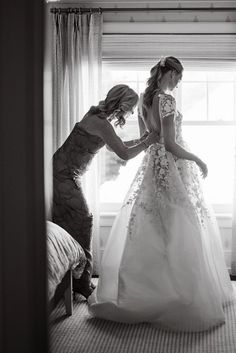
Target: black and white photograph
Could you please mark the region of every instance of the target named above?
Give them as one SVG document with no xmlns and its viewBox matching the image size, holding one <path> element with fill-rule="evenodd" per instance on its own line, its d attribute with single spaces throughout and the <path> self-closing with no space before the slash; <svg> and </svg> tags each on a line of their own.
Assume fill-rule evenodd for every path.
<svg viewBox="0 0 236 353">
<path fill-rule="evenodd" d="M 1 117 L 0 122 L 0 205 L 0 353 L 236 353 L 236 1 L 170 0 L 44 0 L 18 1 L 12 0 L 1 5 L 0 22 Z"/>
</svg>

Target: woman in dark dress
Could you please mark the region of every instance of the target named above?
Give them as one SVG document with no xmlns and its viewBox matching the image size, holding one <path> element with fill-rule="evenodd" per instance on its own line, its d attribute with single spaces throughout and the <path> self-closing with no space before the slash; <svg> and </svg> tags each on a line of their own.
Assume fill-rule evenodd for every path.
<svg viewBox="0 0 236 353">
<path fill-rule="evenodd" d="M 126 85 L 115 85 L 108 93 L 104 101 L 99 102 L 98 106 L 92 106 L 80 122 L 76 123 L 72 131 L 64 143 L 55 153 L 53 157 L 53 197 L 52 220 L 67 231 L 83 247 L 87 260 L 84 271 L 80 279 L 73 279 L 73 291 L 81 294 L 87 298 L 92 292 L 95 287 L 91 281 L 92 269 L 91 239 L 92 221 L 93 216 L 89 211 L 86 200 L 83 193 L 81 182 L 81 177 L 86 171 L 95 154 L 105 145 L 122 159 L 127 160 L 136 156 L 150 145 L 158 141 L 158 137 L 157 132 L 145 133 L 140 139 L 124 142 L 119 138 L 110 122 L 114 119 L 116 119 L 115 125 L 124 125 L 127 114 L 131 113 L 138 100 L 138 95 L 130 88 Z"/>
</svg>

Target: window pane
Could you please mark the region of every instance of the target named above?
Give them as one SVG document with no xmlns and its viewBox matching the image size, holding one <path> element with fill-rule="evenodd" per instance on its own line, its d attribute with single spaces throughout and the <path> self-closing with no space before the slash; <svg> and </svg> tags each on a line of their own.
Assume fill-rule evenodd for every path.
<svg viewBox="0 0 236 353">
<path fill-rule="evenodd" d="M 116 154 L 109 150 L 105 148 L 104 155 L 104 160 L 105 168 L 102 168 L 101 182 L 100 191 L 100 202 L 122 202 L 135 174 L 143 156 L 138 156 L 134 158 L 127 162 L 119 158 Z M 119 127 L 115 128 L 116 132 L 120 137 L 124 141 L 128 141 L 139 137 L 139 131 L 138 125 L 137 121 L 135 124 L 127 124 L 122 128 Z"/>
<path fill-rule="evenodd" d="M 193 153 L 199 156 L 208 166 L 208 174 L 207 178 L 203 180 L 203 185 L 206 197 L 211 204 L 232 204 L 233 199 L 234 163 L 236 128 L 231 126 L 183 126 L 183 132 L 185 139 Z"/>
<path fill-rule="evenodd" d="M 146 86 L 146 82 L 149 76 L 149 71 L 142 71 L 128 70 L 130 71 L 118 69 L 115 70 L 103 68 L 103 95 L 105 96 L 110 88 L 115 85 L 118 84 L 126 84 L 130 86 L 132 88 L 139 94 L 144 91 Z"/>
<path fill-rule="evenodd" d="M 206 120 L 207 116 L 207 88 L 206 83 L 198 82 L 183 82 L 182 85 L 182 109 L 181 109 L 185 120 L 196 121 L 201 121 Z"/>
<path fill-rule="evenodd" d="M 206 179 L 202 179 L 202 184 L 205 196 L 208 202 L 212 204 L 232 204 L 234 181 L 234 149 L 236 128 L 217 126 L 183 126 L 183 133 L 191 151 L 202 159 L 208 166 L 208 175 Z M 106 169 L 107 173 L 100 188 L 100 192 L 101 202 L 122 202 L 140 164 L 144 154 L 140 155 L 126 163 L 120 159 L 113 153 L 106 151 Z"/>
<path fill-rule="evenodd" d="M 197 154 L 208 164 L 209 172 L 208 176 L 203 182 L 204 190 L 209 202 L 216 204 L 232 204 L 233 187 L 234 151 L 235 127 L 229 126 L 219 126 L 215 125 L 207 126 L 202 126 L 198 124 L 207 121 L 231 121 L 235 119 L 235 111 L 236 105 L 235 98 L 236 76 L 234 72 L 214 70 L 191 70 L 184 70 L 183 80 L 176 93 L 178 97 L 177 104 L 184 117 L 184 121 L 197 121 L 198 123 L 194 126 L 184 126 L 183 129 L 186 140 L 188 140 L 192 151 Z M 101 203 L 121 203 L 126 194 L 143 157 L 143 154 L 127 162 L 123 161 L 112 152 L 104 149 L 103 154 L 101 170 L 101 180 L 100 195 Z M 103 94 L 104 98 L 110 88 L 116 84 L 124 83 L 130 86 L 139 94 L 145 90 L 147 80 L 149 76 L 149 64 L 147 70 L 135 70 L 135 63 L 131 70 L 124 66 L 124 69 L 112 67 L 103 67 Z M 137 117 L 137 107 L 134 114 L 127 119 L 127 122 L 123 129 L 117 128 L 116 131 L 123 141 L 138 138 L 139 132 Z M 171 93 L 175 96 L 175 91 Z"/>
<path fill-rule="evenodd" d="M 234 105 L 234 84 L 232 83 L 223 83 L 216 82 L 212 83 L 209 83 L 209 115 L 208 119 L 211 120 L 220 120 L 224 121 L 233 119 Z"/>
<path fill-rule="evenodd" d="M 207 80 L 207 72 L 205 71 L 198 71 L 184 70 L 183 75 L 183 81 L 186 82 L 190 81 L 191 82 L 203 82 Z"/>
<path fill-rule="evenodd" d="M 100 202 L 105 203 L 122 203 L 135 175 L 143 157 L 143 152 L 136 157 L 127 162 L 120 159 L 112 152 L 106 151 L 106 174 L 104 179 L 103 177 L 103 182 L 100 187 Z"/>
<path fill-rule="evenodd" d="M 229 81 L 233 82 L 235 78 L 234 76 L 234 72 L 230 72 L 216 71 L 208 71 L 207 73 L 207 77 L 208 81 L 214 81 L 212 82 L 219 81 L 219 82 L 221 81 L 226 82 L 224 81 Z"/>
<path fill-rule="evenodd" d="M 205 71 L 186 71 L 183 76 L 183 80 L 181 89 L 182 105 L 181 109 L 185 119 L 189 121 L 202 121 L 206 120 L 215 121 L 227 121 L 234 119 L 235 81 L 235 74 L 231 72 Z"/>
<path fill-rule="evenodd" d="M 111 76 L 114 83 L 114 81 L 121 82 L 128 82 L 132 81 L 136 82 L 137 80 L 137 72 L 133 71 L 119 70 L 115 71 L 112 71 L 112 75 Z"/>
</svg>

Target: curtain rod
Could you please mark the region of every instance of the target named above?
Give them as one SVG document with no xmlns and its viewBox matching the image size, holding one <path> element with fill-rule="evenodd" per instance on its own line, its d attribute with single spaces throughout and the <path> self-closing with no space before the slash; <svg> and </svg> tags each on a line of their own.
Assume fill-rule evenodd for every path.
<svg viewBox="0 0 236 353">
<path fill-rule="evenodd" d="M 176 8 L 154 8 L 150 7 L 142 8 L 80 8 L 73 7 L 63 8 L 52 8 L 51 7 L 50 12 L 55 13 L 92 13 L 96 12 L 101 13 L 106 13 L 129 12 L 133 12 L 131 13 L 138 12 L 196 12 L 229 12 L 236 11 L 236 7 L 199 7 L 197 8 L 181 7 L 180 6 Z"/>
</svg>

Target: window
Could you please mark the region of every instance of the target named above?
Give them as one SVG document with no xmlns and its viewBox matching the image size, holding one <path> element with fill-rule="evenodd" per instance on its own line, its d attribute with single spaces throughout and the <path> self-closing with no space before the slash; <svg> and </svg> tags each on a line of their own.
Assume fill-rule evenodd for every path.
<svg viewBox="0 0 236 353">
<path fill-rule="evenodd" d="M 213 206 L 217 213 L 231 212 L 233 199 L 234 158 L 235 154 L 236 119 L 236 71 L 228 68 L 214 66 L 214 63 L 204 65 L 195 63 L 186 63 L 182 82 L 174 94 L 177 100 L 177 107 L 184 114 L 183 131 L 184 137 L 191 150 L 207 163 L 209 171 L 208 177 L 202 182 L 206 198 Z M 142 154 L 127 162 L 120 159 L 113 153 L 104 148 L 102 158 L 100 197 L 102 211 L 116 211 L 119 207 L 127 192 L 144 155 Z M 139 94 L 144 91 L 149 74 L 149 70 L 153 64 L 149 62 L 142 65 L 133 63 L 129 65 L 121 62 L 115 63 L 103 64 L 103 96 L 115 84 L 124 83 L 129 85 Z M 124 128 L 117 128 L 117 132 L 124 141 L 139 137 L 137 114 L 137 109 L 134 114 L 129 117 Z"/>
</svg>

